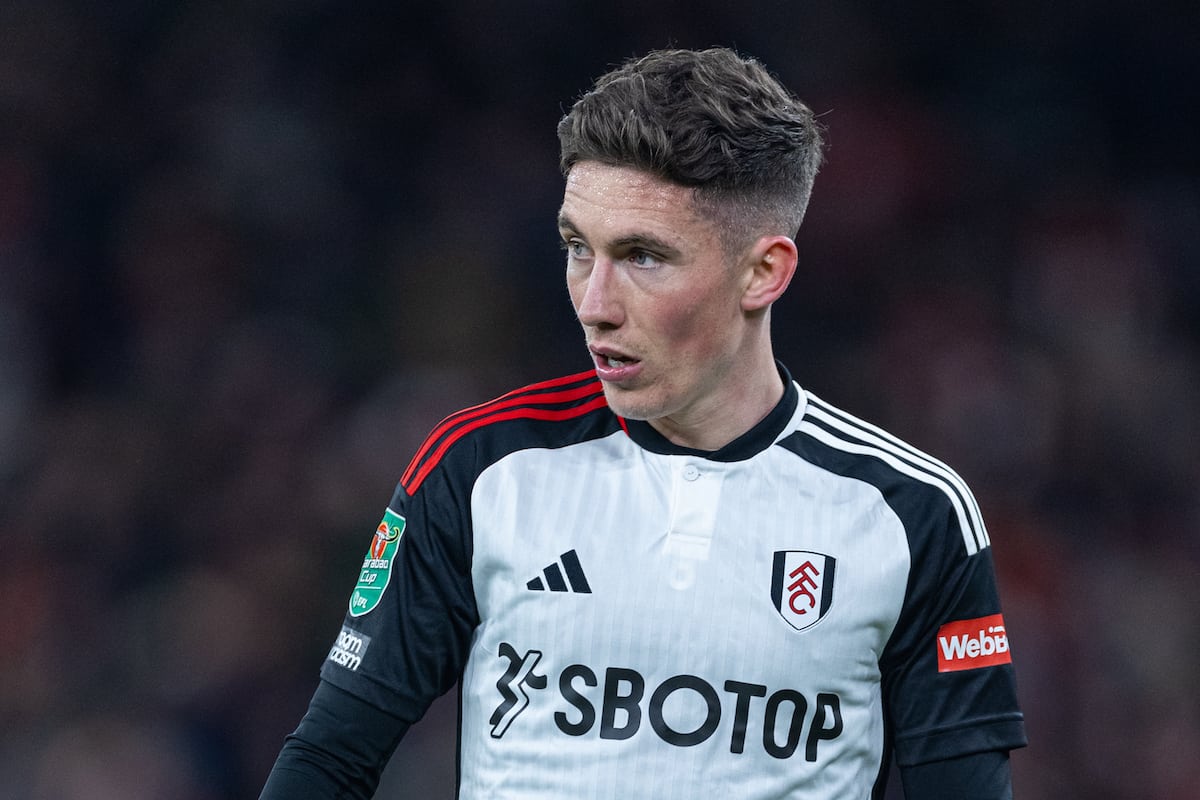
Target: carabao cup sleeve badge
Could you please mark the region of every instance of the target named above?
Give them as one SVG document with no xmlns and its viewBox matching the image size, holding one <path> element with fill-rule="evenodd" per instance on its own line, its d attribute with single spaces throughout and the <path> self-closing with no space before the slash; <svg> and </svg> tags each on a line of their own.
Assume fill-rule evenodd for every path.
<svg viewBox="0 0 1200 800">
<path fill-rule="evenodd" d="M 379 524 L 368 551 L 364 558 L 358 580 L 349 602 L 349 614 L 353 617 L 363 616 L 373 610 L 378 604 L 390 580 L 395 555 L 406 524 L 405 519 L 388 508 L 383 519 Z"/>
</svg>

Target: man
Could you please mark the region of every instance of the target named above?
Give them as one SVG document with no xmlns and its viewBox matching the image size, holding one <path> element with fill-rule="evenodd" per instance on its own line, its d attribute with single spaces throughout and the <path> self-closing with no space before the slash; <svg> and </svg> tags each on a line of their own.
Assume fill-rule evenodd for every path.
<svg viewBox="0 0 1200 800">
<path fill-rule="evenodd" d="M 970 490 L 947 466 L 800 389 L 774 357 L 769 334 L 770 309 L 796 273 L 796 236 L 820 161 L 821 141 L 812 113 L 754 61 L 716 50 L 655 52 L 602 77 L 558 125 L 566 189 L 559 217 L 568 288 L 594 363 L 590 371 L 530 386 L 449 417 L 437 426 L 407 468 L 373 541 L 308 713 L 284 746 L 263 798 L 369 797 L 394 746 L 434 699 L 461 681 L 459 795 L 465 798 L 879 798 L 894 753 L 908 798 L 1011 797 L 1008 751 L 1025 743 L 987 536 Z"/>
</svg>

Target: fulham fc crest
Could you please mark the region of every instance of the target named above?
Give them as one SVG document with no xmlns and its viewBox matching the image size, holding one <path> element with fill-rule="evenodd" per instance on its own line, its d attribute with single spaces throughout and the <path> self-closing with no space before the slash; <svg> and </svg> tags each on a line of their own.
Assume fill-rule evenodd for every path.
<svg viewBox="0 0 1200 800">
<path fill-rule="evenodd" d="M 801 631 L 811 626 L 824 617 L 831 605 L 833 596 L 836 561 L 834 557 L 811 551 L 775 551 L 771 585 L 771 596 L 777 611 L 796 630 Z"/>
</svg>

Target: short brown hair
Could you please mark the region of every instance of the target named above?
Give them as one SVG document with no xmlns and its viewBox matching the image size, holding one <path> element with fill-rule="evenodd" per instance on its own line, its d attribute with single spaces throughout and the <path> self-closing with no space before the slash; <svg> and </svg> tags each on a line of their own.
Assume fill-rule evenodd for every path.
<svg viewBox="0 0 1200 800">
<path fill-rule="evenodd" d="M 629 61 L 600 77 L 559 122 L 560 166 L 565 176 L 577 162 L 588 161 L 640 169 L 677 184 L 693 188 L 697 209 L 716 220 L 725 249 L 739 249 L 749 237 L 765 234 L 797 235 L 822 158 L 822 136 L 812 111 L 757 62 L 723 47 L 704 50 L 659 50 Z"/>
</svg>

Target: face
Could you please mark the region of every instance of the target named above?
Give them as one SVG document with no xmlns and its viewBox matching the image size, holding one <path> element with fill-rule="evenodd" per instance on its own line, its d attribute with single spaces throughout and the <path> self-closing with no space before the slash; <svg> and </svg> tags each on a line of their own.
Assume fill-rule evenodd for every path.
<svg viewBox="0 0 1200 800">
<path fill-rule="evenodd" d="M 620 416 L 651 421 L 660 431 L 686 434 L 727 413 L 739 395 L 738 384 L 744 371 L 761 366 L 761 359 L 751 359 L 752 336 L 742 300 L 752 272 L 741 258 L 730 258 L 722 248 L 714 225 L 694 214 L 690 190 L 631 168 L 582 161 L 570 170 L 558 224 L 567 255 L 567 285 L 610 407 Z"/>
</svg>

